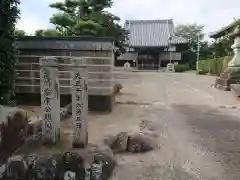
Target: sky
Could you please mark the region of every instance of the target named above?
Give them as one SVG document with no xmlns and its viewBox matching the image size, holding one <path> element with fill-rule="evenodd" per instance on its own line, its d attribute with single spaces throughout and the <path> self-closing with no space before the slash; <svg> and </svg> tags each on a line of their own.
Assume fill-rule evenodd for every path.
<svg viewBox="0 0 240 180">
<path fill-rule="evenodd" d="M 204 25 L 204 31 L 207 35 L 211 32 L 218 30 L 234 21 L 234 18 L 240 18 L 240 0 L 114 0 L 114 6 L 108 10 L 121 18 L 121 24 L 124 24 L 125 20 L 144 20 L 167 19 L 173 19 L 175 25 L 181 24 L 194 23 Z M 29 34 L 33 34 L 37 29 L 42 29 L 49 28 L 53 27 L 49 21 L 49 20 L 53 13 L 56 13 L 56 11 L 48 6 L 52 2 L 56 2 L 56 0 L 21 0 L 20 11 L 21 9 L 21 18 L 18 22 L 17 28 L 24 30 Z"/>
</svg>

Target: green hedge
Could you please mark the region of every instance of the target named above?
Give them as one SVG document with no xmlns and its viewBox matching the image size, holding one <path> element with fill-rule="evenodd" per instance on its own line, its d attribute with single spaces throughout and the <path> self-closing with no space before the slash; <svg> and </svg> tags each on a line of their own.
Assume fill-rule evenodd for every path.
<svg viewBox="0 0 240 180">
<path fill-rule="evenodd" d="M 197 67 L 197 73 L 199 74 L 203 74 L 208 73 L 218 75 L 221 73 L 227 68 L 228 64 L 232 59 L 233 58 L 229 56 L 229 57 L 216 58 L 216 59 L 203 60 L 197 61 L 196 65 Z"/>
<path fill-rule="evenodd" d="M 191 68 L 187 65 L 183 64 L 175 64 L 174 67 L 175 72 L 183 72 L 191 70 L 189 69 Z"/>
</svg>

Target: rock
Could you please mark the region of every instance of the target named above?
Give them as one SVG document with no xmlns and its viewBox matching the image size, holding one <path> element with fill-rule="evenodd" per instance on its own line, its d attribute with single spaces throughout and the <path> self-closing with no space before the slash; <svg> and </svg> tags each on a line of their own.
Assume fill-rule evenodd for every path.
<svg viewBox="0 0 240 180">
<path fill-rule="evenodd" d="M 72 115 L 72 102 L 66 106 L 62 108 L 61 108 L 60 112 L 61 110 L 60 115 L 60 119 L 63 120 L 69 116 Z"/>
<path fill-rule="evenodd" d="M 159 139 L 159 133 L 154 131 L 149 131 L 151 130 L 147 131 L 141 131 L 141 133 L 152 138 L 157 140 L 158 137 Z"/>
<path fill-rule="evenodd" d="M 28 123 L 27 134 L 28 137 L 38 133 L 41 132 L 42 132 L 42 120 L 40 119 L 36 119 L 38 120 L 33 120 Z"/>
<path fill-rule="evenodd" d="M 57 166 L 59 161 L 58 160 L 57 156 L 55 157 L 51 155 L 51 156 L 46 155 L 44 156 L 39 156 L 31 162 L 34 162 L 31 169 L 29 169 L 28 178 L 28 179 L 51 180 L 55 179 L 57 176 Z"/>
<path fill-rule="evenodd" d="M 156 145 L 153 138 L 151 136 L 141 133 L 137 133 L 129 136 L 127 146 L 127 151 L 130 152 L 135 153 L 146 152 L 152 150 L 153 150 Z"/>
<path fill-rule="evenodd" d="M 6 165 L 4 164 L 0 166 L 0 179 L 4 178 L 6 167 Z"/>
<path fill-rule="evenodd" d="M 111 147 L 116 140 L 116 135 L 105 135 L 104 138 L 104 144 L 108 146 L 109 147 Z"/>
<path fill-rule="evenodd" d="M 116 165 L 117 164 L 112 151 L 108 148 L 98 148 L 100 149 L 95 149 L 92 153 L 93 157 L 93 161 L 91 167 L 91 173 L 92 175 L 91 180 L 109 180 L 113 172 Z"/>
<path fill-rule="evenodd" d="M 26 180 L 25 179 L 27 178 L 27 174 L 28 168 L 26 163 L 23 157 L 24 156 L 13 156 L 9 158 L 6 164 L 6 168 L 5 175 L 6 179 Z"/>
<path fill-rule="evenodd" d="M 156 123 L 153 122 L 148 120 L 142 120 L 140 124 L 140 130 L 146 129 L 150 131 L 156 131 L 157 127 Z"/>
<path fill-rule="evenodd" d="M 76 173 L 68 170 L 68 172 L 67 170 L 64 174 L 64 178 L 62 179 L 67 180 L 76 180 Z"/>
<path fill-rule="evenodd" d="M 84 157 L 86 155 L 81 155 L 75 152 L 67 152 L 62 155 L 61 161 L 58 166 L 58 170 L 59 174 L 58 175 L 58 179 L 62 179 L 67 178 L 68 175 L 72 177 L 72 178 L 74 177 L 77 179 L 84 179 L 85 170 L 84 167 L 84 162 L 85 164 Z"/>
<path fill-rule="evenodd" d="M 27 130 L 28 122 L 27 115 L 25 111 L 21 109 L 17 109 L 15 108 L 11 110 L 7 117 L 7 123 L 2 124 L 1 129 L 1 148 L 0 146 L 1 153 L 5 153 L 10 154 L 19 148 L 23 145 L 26 139 Z M 10 142 L 15 142 L 13 143 L 8 143 Z"/>
<path fill-rule="evenodd" d="M 112 137 L 111 139 L 109 135 L 109 138 L 107 143 L 109 143 L 109 147 L 114 151 L 112 152 L 118 153 L 126 151 L 127 148 L 128 134 L 127 132 L 122 132 L 118 133 L 115 137 L 115 138 Z"/>
<path fill-rule="evenodd" d="M 37 158 L 38 158 L 36 154 L 30 154 L 32 153 L 25 155 L 24 154 L 23 158 L 26 163 L 26 164 L 28 168 L 29 169 L 33 168 L 33 167 L 36 162 Z"/>
<path fill-rule="evenodd" d="M 118 83 L 116 83 L 115 86 L 115 94 L 119 93 L 123 87 L 122 84 Z"/>
</svg>

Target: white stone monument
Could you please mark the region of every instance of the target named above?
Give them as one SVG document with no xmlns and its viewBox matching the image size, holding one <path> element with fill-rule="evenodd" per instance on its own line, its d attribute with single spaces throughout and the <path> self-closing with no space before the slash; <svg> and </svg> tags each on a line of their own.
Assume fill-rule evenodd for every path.
<svg viewBox="0 0 240 180">
<path fill-rule="evenodd" d="M 175 72 L 174 65 L 173 63 L 168 63 L 167 65 L 166 72 Z"/>
<path fill-rule="evenodd" d="M 130 69 L 131 66 L 129 62 L 126 62 L 124 65 L 124 69 Z"/>
<path fill-rule="evenodd" d="M 40 76 L 41 96 L 42 118 L 43 119 L 42 124 L 42 133 L 43 143 L 46 144 L 52 145 L 56 144 L 60 137 L 60 94 L 59 83 L 57 74 L 58 70 L 58 61 L 56 58 L 48 57 L 43 57 L 39 59 L 40 67 L 41 67 L 40 72 Z"/>
<path fill-rule="evenodd" d="M 73 146 L 75 148 L 83 148 L 87 146 L 88 140 L 88 132 L 87 128 L 88 124 L 87 120 L 88 108 L 88 95 L 87 90 L 88 92 L 87 81 L 87 73 L 86 63 L 87 63 L 86 59 L 79 58 L 75 58 L 71 60 L 73 65 L 72 72 L 72 115 L 74 123 L 74 127 Z"/>
</svg>

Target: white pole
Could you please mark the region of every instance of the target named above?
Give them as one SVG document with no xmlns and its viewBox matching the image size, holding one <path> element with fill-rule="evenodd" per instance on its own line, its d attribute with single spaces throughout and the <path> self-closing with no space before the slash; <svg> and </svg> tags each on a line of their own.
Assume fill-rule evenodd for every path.
<svg viewBox="0 0 240 180">
<path fill-rule="evenodd" d="M 199 61 L 200 57 L 200 33 L 198 33 L 197 36 L 197 61 Z"/>
<path fill-rule="evenodd" d="M 172 51 L 170 51 L 170 65 L 172 61 Z"/>
</svg>

